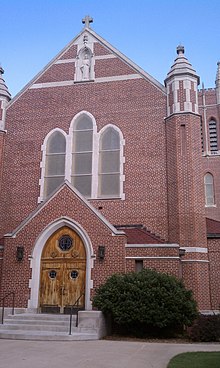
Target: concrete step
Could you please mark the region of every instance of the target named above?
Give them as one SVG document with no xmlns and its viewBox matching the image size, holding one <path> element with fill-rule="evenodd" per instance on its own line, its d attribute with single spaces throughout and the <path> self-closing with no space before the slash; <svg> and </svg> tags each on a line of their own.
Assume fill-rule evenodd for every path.
<svg viewBox="0 0 220 368">
<path fill-rule="evenodd" d="M 24 320 L 22 319 L 29 320 L 34 320 L 55 321 L 69 321 L 70 317 L 69 315 L 65 314 L 50 314 L 32 313 L 19 313 L 21 314 L 9 315 L 8 316 L 5 320 Z M 72 318 L 73 320 L 76 319 L 76 315 L 73 315 Z"/>
<path fill-rule="evenodd" d="M 24 324 L 30 325 L 28 324 L 35 325 L 45 325 L 45 324 L 49 326 L 50 325 L 64 326 L 69 325 L 70 321 L 68 320 L 63 320 L 65 321 L 59 320 L 43 320 L 37 319 L 39 320 L 33 319 L 28 319 L 22 318 L 24 319 L 5 319 L 4 321 L 4 325 L 9 325 L 17 324 L 15 325 Z M 75 325 L 76 321 L 74 318 L 72 321 L 72 325 Z"/>
<path fill-rule="evenodd" d="M 96 333 L 84 333 L 74 332 L 70 335 L 67 333 L 60 332 L 38 331 L 33 330 L 25 331 L 20 331 L 16 330 L 14 331 L 4 330 L 0 330 L 0 339 L 5 339 L 24 340 L 28 340 L 49 341 L 78 341 L 95 340 L 99 339 Z"/>
<path fill-rule="evenodd" d="M 6 324 L 0 325 L 0 332 L 3 330 L 19 330 L 26 331 L 30 330 L 41 331 L 49 331 L 60 332 L 64 332 L 68 333 L 69 329 L 69 325 L 56 325 L 40 324 L 36 324 L 28 323 L 30 324 L 21 323 L 17 324 L 13 323 L 14 324 L 10 324 L 4 323 Z M 72 331 L 76 330 L 78 329 L 74 326 L 72 326 Z"/>
<path fill-rule="evenodd" d="M 20 313 L 21 314 L 10 315 L 4 320 L 4 324 L 0 326 L 0 339 L 9 339 L 32 340 L 43 340 L 41 341 L 50 340 L 58 341 L 79 340 L 98 340 L 98 335 L 96 330 L 92 328 L 87 328 L 83 327 L 79 328 L 75 326 L 77 316 L 73 315 L 72 320 L 72 332 L 69 336 L 69 325 L 70 315 L 50 314 Z"/>
</svg>

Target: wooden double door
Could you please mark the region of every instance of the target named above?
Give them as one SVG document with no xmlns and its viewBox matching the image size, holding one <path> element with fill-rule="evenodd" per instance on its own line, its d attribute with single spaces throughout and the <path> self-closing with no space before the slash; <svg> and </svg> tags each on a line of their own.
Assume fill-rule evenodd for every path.
<svg viewBox="0 0 220 368">
<path fill-rule="evenodd" d="M 42 252 L 41 263 L 40 297 L 40 307 L 42 312 L 61 313 L 69 313 L 70 308 L 78 299 L 78 308 L 83 309 L 85 305 L 85 295 L 86 263 L 86 254 L 84 245 L 78 234 L 71 229 L 65 226 L 56 231 L 47 241 Z"/>
</svg>

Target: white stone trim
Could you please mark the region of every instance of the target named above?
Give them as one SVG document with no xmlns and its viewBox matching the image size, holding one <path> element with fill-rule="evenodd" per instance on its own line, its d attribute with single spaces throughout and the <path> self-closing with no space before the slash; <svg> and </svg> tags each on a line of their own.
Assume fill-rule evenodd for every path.
<svg viewBox="0 0 220 368">
<path fill-rule="evenodd" d="M 124 162 L 125 162 L 124 151 L 125 140 L 124 139 L 121 131 L 116 125 L 112 124 L 107 124 L 99 131 L 98 136 L 99 134 L 99 140 L 98 138 L 99 144 L 102 135 L 105 131 L 107 129 L 110 127 L 111 127 L 119 133 L 120 141 L 120 190 L 119 197 L 115 197 L 118 198 L 125 198 L 125 194 L 123 191 L 123 184 L 125 180 L 125 175 L 123 174 Z M 109 199 L 113 197 L 99 197 L 98 194 L 99 194 L 98 191 L 99 184 L 98 179 L 98 174 L 97 176 L 97 187 L 96 185 L 97 191 L 97 198 L 104 199 Z M 99 145 L 98 147 L 98 155 L 99 153 Z M 97 175 L 98 173 L 98 167 L 97 169 Z"/>
<path fill-rule="evenodd" d="M 94 60 L 101 60 L 110 59 L 117 58 L 117 56 L 113 54 L 107 54 L 105 55 L 101 55 L 93 57 L 96 59 Z"/>
<path fill-rule="evenodd" d="M 182 245 L 180 249 L 184 249 L 186 253 L 208 253 L 208 249 L 204 247 L 182 247 Z"/>
<path fill-rule="evenodd" d="M 111 82 L 120 81 L 136 79 L 142 79 L 142 76 L 138 74 L 126 74 L 128 75 L 124 75 L 114 76 L 104 77 L 96 78 L 95 81 L 96 83 Z"/>
<path fill-rule="evenodd" d="M 0 131 L 5 131 L 5 127 L 6 113 L 6 108 L 8 104 L 8 99 L 6 97 L 2 96 L 0 102 L 0 108 L 2 111 L 2 117 L 0 121 Z"/>
<path fill-rule="evenodd" d="M 197 82 L 193 82 L 194 90 L 196 92 L 196 96 L 195 109 L 195 113 L 199 114 L 197 113 L 199 113 L 198 102 L 198 89 Z"/>
<path fill-rule="evenodd" d="M 30 89 L 34 89 L 49 88 L 60 87 L 72 85 L 74 84 L 74 81 L 72 80 L 67 81 L 69 80 L 65 81 L 49 82 L 39 83 L 35 83 L 28 88 Z"/>
<path fill-rule="evenodd" d="M 140 79 L 143 77 L 138 74 L 130 74 L 126 75 L 123 75 L 106 77 L 96 78 L 95 80 L 85 81 L 77 81 L 77 83 L 80 83 L 81 82 L 82 84 L 87 82 L 90 83 L 95 83 L 112 82 L 128 80 L 136 79 Z M 33 89 L 50 88 L 67 86 L 74 85 L 74 80 L 68 80 L 66 81 L 49 82 L 39 83 L 35 83 L 29 87 L 29 89 Z"/>
<path fill-rule="evenodd" d="M 172 90 L 173 96 L 173 106 L 172 104 L 173 111 L 174 113 L 178 113 L 180 110 L 180 103 L 178 101 L 179 82 L 180 81 L 175 78 L 171 83 Z"/>
<path fill-rule="evenodd" d="M 125 247 L 128 248 L 179 248 L 179 245 L 177 244 L 126 244 Z"/>
<path fill-rule="evenodd" d="M 95 74 L 94 67 L 95 63 L 93 51 L 93 41 L 91 41 L 91 36 L 90 38 L 90 41 L 89 41 L 85 43 L 83 41 L 77 45 L 77 55 L 75 63 L 75 68 L 74 81 L 81 81 L 85 82 L 86 81 L 90 81 L 95 79 Z M 87 59 L 86 60 L 89 60 L 89 64 L 86 64 L 88 67 L 89 65 L 88 72 L 89 76 L 83 77 L 81 69 L 83 66 L 83 68 L 86 66 L 83 62 L 85 59 L 84 56 L 87 55 Z M 80 37 L 78 41 L 82 38 Z M 84 35 L 83 39 L 86 36 Z"/>
<path fill-rule="evenodd" d="M 117 56 L 113 54 L 108 54 L 104 55 L 96 56 L 94 54 L 94 60 L 101 60 L 117 58 Z M 72 58 L 68 59 L 60 59 L 58 60 L 54 63 L 55 65 L 60 64 L 71 63 L 75 63 L 77 59 L 75 58 Z"/>
<path fill-rule="evenodd" d="M 181 262 L 190 262 L 188 263 L 192 262 L 207 263 L 209 263 L 209 260 L 202 260 L 188 259 L 184 259 L 186 260 L 181 259 Z"/>
<path fill-rule="evenodd" d="M 205 108 L 203 107 L 207 108 L 212 107 L 210 108 L 215 107 L 216 107 L 216 104 L 206 104 L 208 105 L 204 104 L 206 105 L 199 105 L 199 108 Z M 201 91 L 200 90 L 200 92 L 201 92 Z"/>
<path fill-rule="evenodd" d="M 42 153 L 42 158 L 40 164 L 41 172 L 41 176 L 39 180 L 40 192 L 38 199 L 38 203 L 41 203 L 44 199 L 45 168 L 46 162 L 46 152 L 47 142 L 49 138 L 55 131 L 59 131 L 65 136 L 66 142 L 65 172 L 65 180 L 67 180 L 70 184 L 71 182 L 72 160 L 73 140 L 74 127 L 80 117 L 84 115 L 88 116 L 91 120 L 93 125 L 93 144 L 92 167 L 92 180 L 91 199 L 110 199 L 114 197 L 109 196 L 99 197 L 98 192 L 98 176 L 99 154 L 99 144 L 101 136 L 105 130 L 111 127 L 116 130 L 119 134 L 120 140 L 120 191 L 119 196 L 113 198 L 124 200 L 125 198 L 125 194 L 123 191 L 125 176 L 123 172 L 125 159 L 124 154 L 124 149 L 125 141 L 122 134 L 121 130 L 117 126 L 113 124 L 108 124 L 103 127 L 98 133 L 97 130 L 97 126 L 95 118 L 92 114 L 87 111 L 83 110 L 74 116 L 70 124 L 69 132 L 68 136 L 61 128 L 55 128 L 49 132 L 45 138 L 43 143 L 41 147 Z"/>
<path fill-rule="evenodd" d="M 92 308 L 90 298 L 91 284 L 91 270 L 93 267 L 93 263 L 94 257 L 93 248 L 89 237 L 86 231 L 82 228 L 80 224 L 69 218 L 59 218 L 53 222 L 48 225 L 39 236 L 34 246 L 32 254 L 30 256 L 30 267 L 32 270 L 32 275 L 29 281 L 30 294 L 30 298 L 28 301 L 28 308 L 38 308 L 39 304 L 39 295 L 40 275 L 40 271 L 41 255 L 46 242 L 48 239 L 55 231 L 64 226 L 68 226 L 78 234 L 81 238 L 85 247 L 86 253 L 86 277 L 85 300 L 85 310 L 91 310 Z"/>
<path fill-rule="evenodd" d="M 75 63 L 76 59 L 77 58 L 72 58 L 68 59 L 60 59 L 58 60 L 54 63 L 55 65 L 60 64 L 71 63 Z"/>
<path fill-rule="evenodd" d="M 125 259 L 178 259 L 179 261 L 179 257 L 175 256 L 126 256 Z"/>
<path fill-rule="evenodd" d="M 92 159 L 92 183 L 91 194 L 91 198 L 96 198 L 97 194 L 96 195 L 96 190 L 95 183 L 97 175 L 97 167 L 96 169 L 97 163 L 97 159 L 98 149 L 97 144 L 98 146 L 97 130 L 97 126 L 95 118 L 92 114 L 84 110 L 79 112 L 79 113 L 75 115 L 70 124 L 69 133 L 70 140 L 69 151 L 69 159 L 72 164 L 73 141 L 73 136 L 74 128 L 78 120 L 84 115 L 88 116 L 91 120 L 93 125 L 93 138 Z M 69 182 L 71 182 L 71 166 L 69 169 Z"/>
<path fill-rule="evenodd" d="M 41 178 L 39 179 L 40 193 L 39 197 L 38 198 L 38 203 L 41 203 L 44 199 L 44 189 L 45 175 L 46 157 L 46 149 L 48 140 L 53 133 L 57 131 L 64 135 L 64 136 L 66 140 L 66 148 L 65 167 L 65 171 L 66 173 L 66 168 L 68 164 L 67 161 L 67 134 L 62 129 L 58 128 L 54 128 L 47 134 L 41 147 L 42 154 L 42 158 L 40 163 L 41 173 Z"/>
</svg>

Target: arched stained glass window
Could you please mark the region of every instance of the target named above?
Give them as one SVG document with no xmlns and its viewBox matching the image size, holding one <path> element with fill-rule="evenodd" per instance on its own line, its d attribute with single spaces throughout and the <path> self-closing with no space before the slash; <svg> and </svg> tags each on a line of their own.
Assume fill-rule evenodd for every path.
<svg viewBox="0 0 220 368">
<path fill-rule="evenodd" d="M 120 137 L 118 131 L 112 127 L 109 127 L 105 129 L 100 138 L 99 163 L 99 197 L 118 197 L 120 194 Z"/>
<path fill-rule="evenodd" d="M 205 194 L 205 202 L 206 206 L 211 206 L 215 204 L 214 195 L 214 182 L 213 175 L 209 173 L 208 173 L 204 176 Z"/>
<path fill-rule="evenodd" d="M 74 187 L 80 191 L 83 195 L 87 197 L 91 197 L 92 173 L 93 144 L 93 123 L 90 117 L 83 115 L 76 123 L 73 130 L 73 136 L 72 165 L 71 180 Z"/>
<path fill-rule="evenodd" d="M 58 131 L 54 131 L 48 139 L 46 147 L 45 175 L 45 179 L 44 192 L 45 196 L 47 196 L 52 192 L 64 181 L 65 175 L 65 164 L 66 144 L 66 140 L 63 134 Z"/>
</svg>

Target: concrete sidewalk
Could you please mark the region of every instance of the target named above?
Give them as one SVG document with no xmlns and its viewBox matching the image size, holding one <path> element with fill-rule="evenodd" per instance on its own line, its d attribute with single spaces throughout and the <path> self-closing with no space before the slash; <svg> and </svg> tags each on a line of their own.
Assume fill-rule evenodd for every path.
<svg viewBox="0 0 220 368">
<path fill-rule="evenodd" d="M 220 351 L 220 344 L 182 344 L 160 343 L 154 343 L 122 341 L 107 341 L 103 340 L 99 341 L 63 342 L 21 341 L 9 340 L 0 340 L 0 368 L 166 368 L 169 361 L 174 355 L 184 352 L 195 351 Z"/>
</svg>

